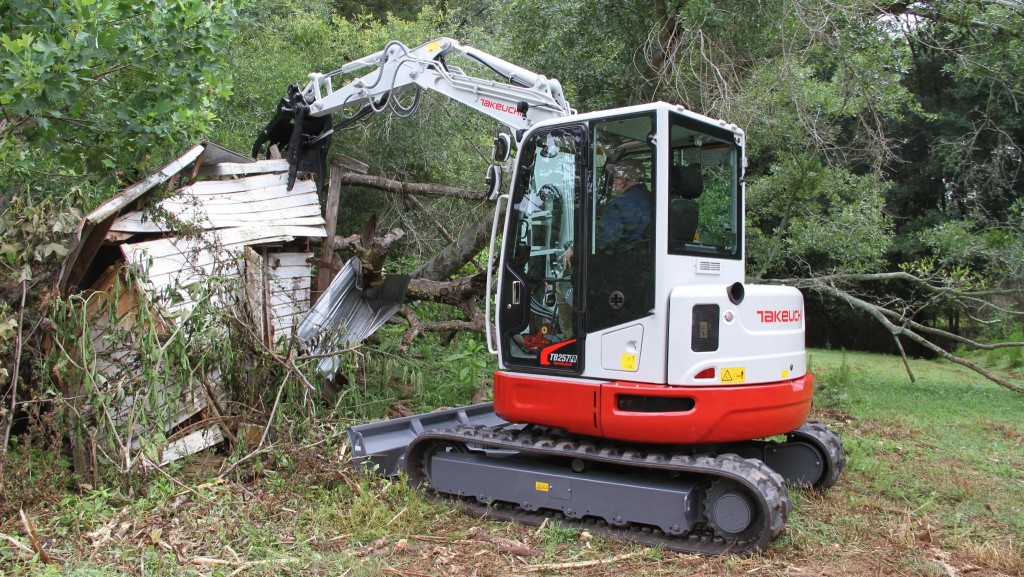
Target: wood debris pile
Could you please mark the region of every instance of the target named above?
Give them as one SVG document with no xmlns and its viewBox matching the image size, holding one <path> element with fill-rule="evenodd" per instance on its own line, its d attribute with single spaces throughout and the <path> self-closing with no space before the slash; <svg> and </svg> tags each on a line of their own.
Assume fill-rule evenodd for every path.
<svg viewBox="0 0 1024 577">
<path fill-rule="evenodd" d="M 304 179 L 287 191 L 288 162 L 281 160 L 254 161 L 211 143 L 204 143 L 104 203 L 81 221 L 70 252 L 56 279 L 57 293 L 83 296 L 95 359 L 90 382 L 62 382 L 62 395 L 75 401 L 84 418 L 114 427 L 98 426 L 75 446 L 75 470 L 87 480 L 93 479 L 97 460 L 96 447 L 111 429 L 128 430 L 115 444 L 127 455 L 118 455 L 130 467 L 132 458 L 143 458 L 149 466 L 170 462 L 223 441 L 222 405 L 226 396 L 216 366 L 191 375 L 190 382 L 175 382 L 169 375 L 160 390 L 141 390 L 137 373 L 141 348 L 132 335 L 143 329 L 171 335 L 200 303 L 228 310 L 271 350 L 281 338 L 289 338 L 310 308 L 314 256 L 311 245 L 328 236 L 315 183 Z M 156 411 L 160 430 L 140 426 L 139 410 Z M 97 394 L 110 396 L 111 404 L 96 405 Z M 228 291 L 210 289 L 211 282 L 235 288 Z M 77 353 L 66 351 L 72 363 Z"/>
</svg>

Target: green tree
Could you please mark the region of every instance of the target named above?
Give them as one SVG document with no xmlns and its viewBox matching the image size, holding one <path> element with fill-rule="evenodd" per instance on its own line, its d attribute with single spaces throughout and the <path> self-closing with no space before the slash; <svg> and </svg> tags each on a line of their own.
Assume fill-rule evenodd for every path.
<svg viewBox="0 0 1024 577">
<path fill-rule="evenodd" d="M 304 85 L 310 72 L 329 72 L 351 61 L 382 50 L 391 39 L 413 47 L 443 35 L 454 17 L 427 5 L 414 19 L 363 14 L 346 18 L 337 12 L 334 4 L 323 0 L 288 0 L 271 4 L 254 5 L 241 13 L 245 23 L 230 50 L 233 66 L 240 71 L 232 99 L 220 110 L 222 121 L 215 139 L 237 150 L 249 151 L 258 133 L 272 117 L 277 103 L 291 83 Z M 403 119 L 391 114 L 380 114 L 333 135 L 331 150 L 367 163 L 375 175 L 398 181 L 433 183 L 481 189 L 496 123 L 468 108 L 425 90 L 414 113 Z M 371 191 L 346 187 L 339 208 L 339 229 L 345 234 L 361 230 L 370 214 L 376 212 L 379 231 L 400 227 L 408 233 L 396 253 L 422 263 L 451 242 L 437 229 L 441 228 L 457 235 L 473 220 L 486 213 L 489 207 L 451 199 L 426 200 L 421 207 Z M 367 73 L 367 69 L 333 78 L 335 87 Z M 411 91 L 398 97 L 403 106 L 413 105 Z M 472 25 L 464 24 L 462 41 L 470 42 Z M 487 78 L 494 74 L 482 67 L 471 72 Z M 467 58 L 458 62 L 465 67 Z"/>
<path fill-rule="evenodd" d="M 231 32 L 235 14 L 234 2 L 194 0 L 82 0 L 54 1 L 1 0 L 0 11 L 0 110 L 0 159 L 5 199 L 16 193 L 55 194 L 80 186 L 82 182 L 111 183 L 111 177 L 122 171 L 132 173 L 209 130 L 215 121 L 214 106 L 229 92 L 230 78 L 222 51 Z"/>
</svg>

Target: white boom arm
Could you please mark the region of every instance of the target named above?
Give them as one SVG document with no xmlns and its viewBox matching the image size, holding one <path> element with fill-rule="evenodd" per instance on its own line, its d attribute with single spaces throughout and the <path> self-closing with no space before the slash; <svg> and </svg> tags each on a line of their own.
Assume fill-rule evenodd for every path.
<svg viewBox="0 0 1024 577">
<path fill-rule="evenodd" d="M 346 64 L 337 70 L 326 74 L 312 73 L 301 93 L 312 117 L 319 117 L 368 104 L 376 108 L 380 100 L 407 88 L 434 90 L 490 116 L 515 131 L 527 128 L 539 121 L 576 114 L 566 101 L 559 82 L 529 71 L 482 51 L 462 45 L 449 38 L 440 38 L 412 49 L 397 41 L 390 41 L 384 50 Z M 447 64 L 444 59 L 451 54 L 467 56 L 483 64 L 507 80 L 508 84 L 467 76 L 457 67 Z M 334 76 L 351 73 L 367 67 L 377 67 L 373 71 L 334 90 L 331 81 Z"/>
</svg>

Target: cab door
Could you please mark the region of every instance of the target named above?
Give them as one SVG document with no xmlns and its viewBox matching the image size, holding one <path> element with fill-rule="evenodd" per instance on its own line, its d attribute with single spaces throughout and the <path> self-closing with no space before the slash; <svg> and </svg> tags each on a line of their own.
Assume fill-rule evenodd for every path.
<svg viewBox="0 0 1024 577">
<path fill-rule="evenodd" d="M 582 126 L 567 126 L 535 132 L 520 146 L 518 170 L 510 204 L 510 213 L 503 243 L 505 253 L 499 294 L 498 329 L 503 362 L 510 367 L 547 372 L 579 373 L 583 368 L 582 345 L 579 259 L 574 257 L 580 244 L 583 189 L 587 142 L 586 128 Z"/>
</svg>

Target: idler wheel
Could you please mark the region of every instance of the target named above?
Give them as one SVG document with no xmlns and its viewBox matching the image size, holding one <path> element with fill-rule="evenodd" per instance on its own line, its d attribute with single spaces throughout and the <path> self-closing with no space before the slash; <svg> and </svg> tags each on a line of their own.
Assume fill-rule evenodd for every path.
<svg viewBox="0 0 1024 577">
<path fill-rule="evenodd" d="M 756 532 L 757 508 L 748 495 L 736 483 L 726 480 L 718 480 L 710 487 L 705 498 L 704 511 L 708 524 L 718 536 L 729 540 L 745 538 L 753 526 Z"/>
</svg>

